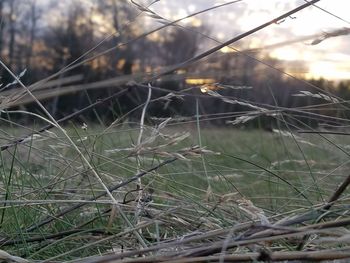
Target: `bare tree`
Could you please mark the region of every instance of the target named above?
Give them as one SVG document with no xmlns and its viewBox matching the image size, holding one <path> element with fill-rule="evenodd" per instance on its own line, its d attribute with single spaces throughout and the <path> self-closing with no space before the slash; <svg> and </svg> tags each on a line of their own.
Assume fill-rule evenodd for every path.
<svg viewBox="0 0 350 263">
<path fill-rule="evenodd" d="M 33 51 L 33 47 L 36 35 L 37 26 L 37 22 L 40 16 L 36 0 L 31 0 L 30 3 L 29 19 L 30 23 L 29 38 L 28 44 L 26 48 L 26 56 L 25 63 L 26 67 L 31 67 L 31 62 Z"/>
<path fill-rule="evenodd" d="M 0 54 L 2 54 L 3 46 L 3 34 L 5 26 L 5 21 L 4 10 L 4 6 L 5 0 L 0 0 Z"/>
<path fill-rule="evenodd" d="M 16 36 L 16 21 L 15 6 L 16 0 L 11 0 L 13 1 L 9 1 L 9 15 L 8 13 L 9 21 L 9 30 L 10 40 L 8 44 L 9 54 L 9 58 L 8 56 L 9 62 L 9 67 L 12 68 L 14 61 L 14 55 Z"/>
<path fill-rule="evenodd" d="M 164 62 L 168 65 L 177 64 L 186 60 L 194 56 L 197 50 L 200 37 L 193 32 L 180 28 L 172 28 L 170 34 L 167 35 L 164 43 L 160 43 L 160 48 L 161 52 L 159 54 Z"/>
</svg>

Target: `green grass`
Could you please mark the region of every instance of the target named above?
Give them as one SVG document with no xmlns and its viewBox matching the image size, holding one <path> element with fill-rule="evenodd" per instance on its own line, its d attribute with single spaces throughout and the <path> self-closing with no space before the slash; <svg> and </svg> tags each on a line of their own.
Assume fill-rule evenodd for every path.
<svg viewBox="0 0 350 263">
<path fill-rule="evenodd" d="M 249 216 L 237 208 L 240 199 L 251 200 L 255 206 L 262 208 L 267 216 L 278 219 L 285 213 L 306 209 L 321 203 L 329 197 L 346 175 L 348 156 L 334 145 L 346 149 L 350 142 L 347 137 L 326 136 L 335 143 L 333 145 L 316 135 L 297 135 L 297 139 L 278 133 L 272 133 L 259 130 L 224 128 L 201 128 L 201 142 L 203 147 L 216 153 L 204 155 L 204 159 L 187 156 L 187 160 L 178 160 L 146 176 L 142 180 L 145 195 L 152 196 L 154 202 L 148 204 L 142 217 L 145 222 L 161 216 L 160 225 L 154 222 L 141 233 L 149 245 L 159 239 L 178 237 L 192 231 L 203 231 L 229 226 L 238 222 L 250 221 Z M 2 219 L 1 236 L 9 240 L 18 240 L 15 244 L 0 247 L 13 254 L 37 259 L 49 259 L 68 260 L 106 252 L 121 246 L 132 248 L 138 247 L 135 237 L 130 233 L 114 238 L 109 235 L 126 231 L 127 227 L 117 214 L 112 224 L 108 224 L 110 213 L 105 213 L 111 205 L 101 203 L 89 204 L 31 232 L 25 231 L 29 226 L 74 204 L 72 200 L 86 200 L 101 193 L 103 189 L 82 162 L 76 153 L 57 131 L 52 130 L 53 134 L 44 133 L 42 137 L 3 152 L 1 156 L 1 200 L 13 202 L 1 204 L 0 213 Z M 138 130 L 126 125 L 111 129 L 104 133 L 101 127 L 93 125 L 86 130 L 72 126 L 67 127 L 69 133 L 101 177 L 107 186 L 112 186 L 136 174 L 137 168 L 131 149 L 137 140 Z M 155 166 L 183 148 L 198 144 L 198 134 L 195 126 L 170 125 L 160 132 L 170 135 L 183 132 L 189 132 L 190 136 L 177 144 L 159 148 L 162 154 L 152 152 L 140 154 L 141 170 Z M 133 183 L 116 191 L 115 196 L 118 201 L 136 199 L 136 184 Z M 135 201 L 122 206 L 130 221 L 134 223 Z M 41 237 L 59 233 L 63 235 L 39 242 L 30 242 L 30 238 Z M 156 140 L 145 147 L 158 147 L 169 141 L 159 136 Z M 20 134 L 18 129 L 8 128 L 8 134 Z M 150 126 L 146 131 L 144 139 L 151 135 L 151 131 Z M 222 199 L 222 197 L 235 193 L 233 199 Z M 45 204 L 33 203 L 40 200 L 49 202 Z M 68 234 L 63 232 L 74 230 L 78 231 Z M 107 151 L 119 149 L 113 153 Z M 101 199 L 108 201 L 107 196 Z M 105 239 L 98 244 L 93 243 Z M 207 190 L 210 183 L 211 191 Z"/>
</svg>

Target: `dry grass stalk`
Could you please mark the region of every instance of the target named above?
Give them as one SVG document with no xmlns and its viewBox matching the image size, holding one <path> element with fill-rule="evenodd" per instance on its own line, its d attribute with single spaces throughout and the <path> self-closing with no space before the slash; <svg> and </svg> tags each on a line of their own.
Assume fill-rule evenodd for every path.
<svg viewBox="0 0 350 263">
<path fill-rule="evenodd" d="M 264 108 L 256 106 L 250 103 L 245 102 L 237 100 L 238 99 L 230 99 L 225 97 L 218 93 L 214 91 L 208 90 L 207 94 L 214 97 L 219 98 L 224 102 L 231 104 L 235 104 L 248 107 L 249 108 L 263 112 L 267 112 L 268 110 Z"/>
<path fill-rule="evenodd" d="M 0 259 L 6 262 L 23 263 L 28 263 L 29 261 L 23 258 L 16 256 L 14 256 L 10 254 L 3 250 L 0 250 Z"/>
<path fill-rule="evenodd" d="M 310 97 L 317 98 L 325 100 L 329 102 L 335 103 L 339 103 L 339 100 L 336 98 L 332 96 L 320 93 L 321 92 L 315 93 L 314 93 L 307 91 L 301 91 L 299 92 L 301 93 L 292 95 L 292 96 L 299 97 Z"/>
<path fill-rule="evenodd" d="M 142 143 L 142 139 L 144 130 L 144 123 L 145 119 L 146 111 L 151 99 L 152 91 L 150 84 L 149 83 L 148 93 L 146 101 L 142 110 L 142 112 L 140 122 L 140 129 L 136 147 L 140 147 Z M 143 195 L 144 195 L 142 187 L 142 181 L 140 177 L 137 181 L 137 189 L 139 189 L 139 192 L 137 200 L 137 204 L 135 212 L 135 219 L 136 225 L 140 223 L 139 219 L 140 220 L 139 216 L 142 211 L 143 207 Z M 136 156 L 137 164 L 137 173 L 140 173 L 141 169 L 140 171 L 141 163 L 139 154 L 138 152 Z M 140 234 L 142 234 L 142 230 L 139 230 Z"/>
<path fill-rule="evenodd" d="M 310 45 L 316 45 L 320 43 L 329 38 L 330 38 L 347 35 L 350 34 L 350 28 L 343 28 L 341 29 L 337 29 L 330 32 L 326 32 L 324 33 L 319 37 L 313 40 Z"/>
</svg>

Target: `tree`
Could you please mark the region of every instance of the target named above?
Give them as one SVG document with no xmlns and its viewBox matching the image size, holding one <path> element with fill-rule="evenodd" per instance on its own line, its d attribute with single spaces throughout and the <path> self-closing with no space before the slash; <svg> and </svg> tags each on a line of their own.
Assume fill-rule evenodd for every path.
<svg viewBox="0 0 350 263">
<path fill-rule="evenodd" d="M 2 22 L 0 24 L 0 54 L 2 54 L 3 46 L 3 34 L 6 22 L 4 21 L 6 21 L 4 13 L 4 6 L 5 0 L 0 0 L 0 19 Z"/>
<path fill-rule="evenodd" d="M 9 32 L 10 38 L 9 45 L 8 50 L 9 48 L 9 57 L 8 55 L 9 63 L 9 68 L 11 69 L 14 63 L 14 53 L 15 47 L 16 27 L 16 19 L 15 8 L 16 0 L 11 0 L 13 1 L 9 1 L 9 16 Z"/>
<path fill-rule="evenodd" d="M 29 11 L 30 10 L 28 15 L 30 23 L 29 35 L 28 44 L 26 50 L 26 58 L 25 65 L 30 68 L 31 68 L 31 60 L 33 52 L 33 47 L 36 35 L 37 26 L 37 22 L 40 17 L 40 16 L 36 0 L 33 0 L 29 2 L 30 7 Z"/>
<path fill-rule="evenodd" d="M 159 55 L 163 61 L 167 65 L 171 65 L 180 63 L 194 56 L 198 49 L 199 43 L 203 38 L 193 30 L 198 30 L 198 28 L 189 28 L 185 29 L 180 27 L 173 27 L 167 35 L 164 42 L 159 43 L 160 47 L 160 53 Z M 200 29 L 201 31 L 204 29 Z"/>
</svg>

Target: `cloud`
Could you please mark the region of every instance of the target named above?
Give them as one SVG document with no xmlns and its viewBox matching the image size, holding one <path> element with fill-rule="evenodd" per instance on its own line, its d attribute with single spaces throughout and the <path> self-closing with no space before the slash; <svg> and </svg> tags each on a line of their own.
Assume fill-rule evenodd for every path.
<svg viewBox="0 0 350 263">
<path fill-rule="evenodd" d="M 347 19 L 350 8 L 350 1 L 338 0 L 322 0 L 316 5 L 332 13 L 327 13 L 314 6 L 305 9 L 277 24 L 272 25 L 258 32 L 235 44 L 236 47 L 255 48 L 266 46 L 285 41 L 289 41 L 307 36 L 345 27 L 350 27 L 349 23 L 331 15 L 332 14 Z M 201 24 L 211 29 L 204 32 L 221 41 L 227 40 L 237 35 L 253 28 L 297 6 L 305 3 L 304 0 L 287 1 L 283 0 L 266 0 L 262 1 L 254 0 L 245 0 L 227 6 L 215 9 L 203 14 L 196 16 L 196 21 L 197 25 Z M 307 45 L 313 40 L 292 44 L 278 48 L 271 49 L 272 54 L 278 58 L 291 60 L 295 55 L 297 60 L 301 60 L 308 64 L 312 72 L 316 72 L 318 62 L 327 61 L 333 70 L 343 71 L 348 60 L 345 60 L 350 54 L 349 44 L 350 36 L 339 36 L 324 41 L 314 46 Z M 151 8 L 160 15 L 172 20 L 215 5 L 230 2 L 227 0 L 162 0 L 153 4 Z M 62 0 L 58 9 L 51 11 L 63 13 L 64 5 L 67 6 L 67 0 Z M 202 47 L 205 49 L 217 44 L 207 40 L 207 46 Z M 342 72 L 330 74 L 336 76 L 346 76 Z M 59 15 L 53 15 L 47 11 L 47 17 L 59 17 Z M 82 0 L 86 3 L 93 3 L 98 0 Z M 153 1 L 149 0 L 139 1 L 145 4 Z M 45 0 L 40 0 L 44 5 Z M 144 31 L 149 30 L 145 27 Z M 342 65 L 338 68 L 337 64 Z M 189 24 L 184 23 L 185 26 Z"/>
<path fill-rule="evenodd" d="M 304 0 L 293 1 L 288 3 L 284 0 L 269 0 L 263 1 L 247 0 L 211 11 L 197 17 L 204 21 L 211 28 L 210 35 L 223 41 L 231 38 L 236 35 L 251 29 L 297 6 L 305 3 Z M 346 22 L 314 6 L 305 9 L 279 23 L 271 26 L 245 39 L 244 44 L 251 47 L 265 46 L 280 42 L 296 39 L 309 35 L 313 35 L 350 26 Z M 325 60 L 330 71 L 339 71 L 327 74 L 327 76 L 343 77 L 349 75 L 342 71 L 349 68 L 344 66 L 350 53 L 348 46 L 349 36 L 339 36 L 325 41 L 315 46 L 307 45 L 312 41 L 307 41 L 272 50 L 270 51 L 278 58 L 292 60 L 293 56 L 309 65 L 311 73 L 314 73 L 321 68 L 326 73 Z M 159 1 L 159 6 L 173 10 L 187 10 L 188 13 L 213 6 L 213 1 L 209 0 L 197 0 L 191 1 L 191 10 L 189 10 L 188 1 L 184 0 L 171 1 Z M 338 0 L 323 0 L 316 5 L 326 10 L 337 16 L 346 18 L 350 9 L 350 1 Z M 225 1 L 215 1 L 216 5 Z"/>
</svg>

